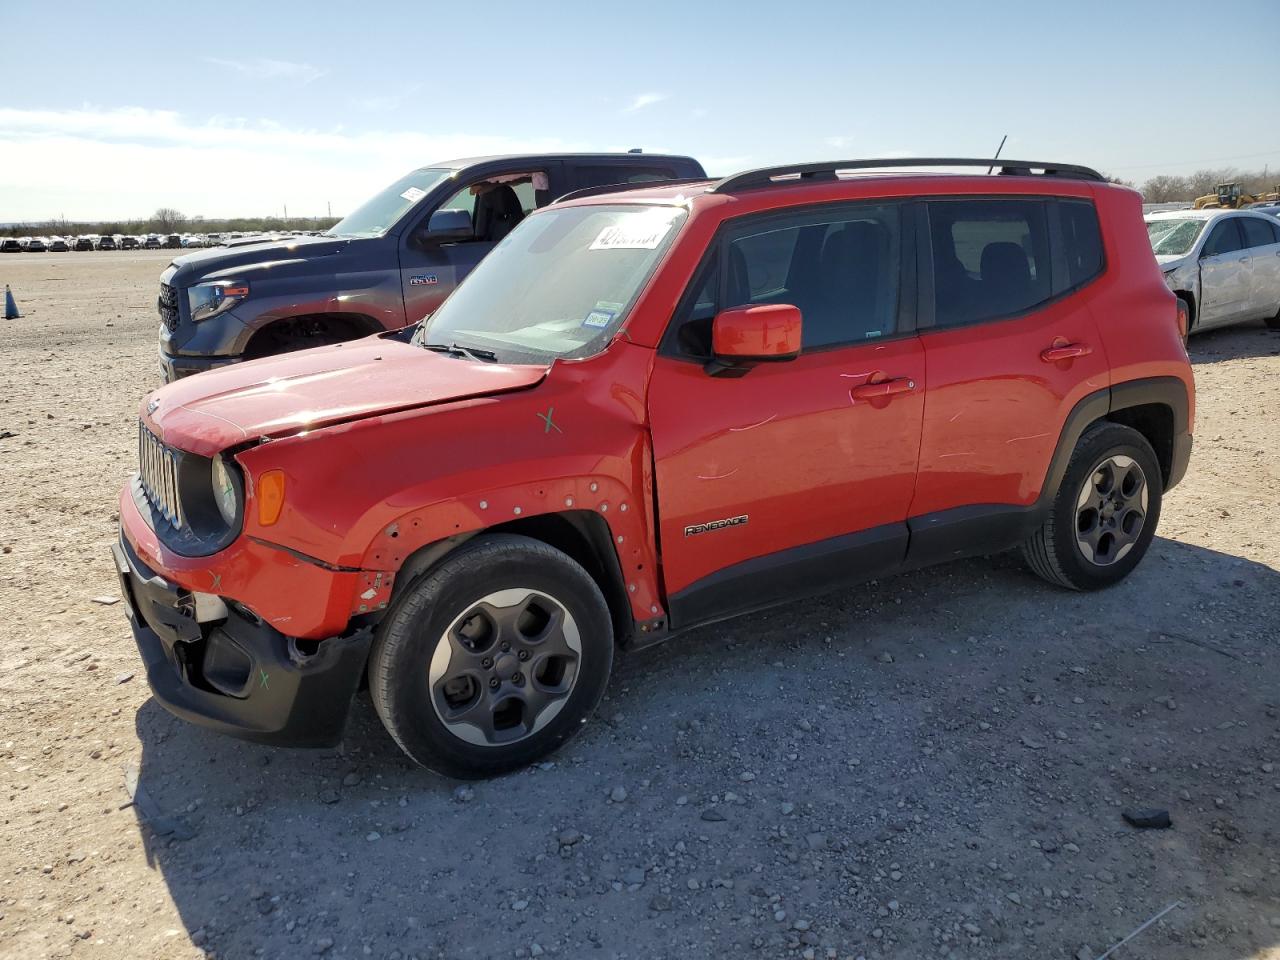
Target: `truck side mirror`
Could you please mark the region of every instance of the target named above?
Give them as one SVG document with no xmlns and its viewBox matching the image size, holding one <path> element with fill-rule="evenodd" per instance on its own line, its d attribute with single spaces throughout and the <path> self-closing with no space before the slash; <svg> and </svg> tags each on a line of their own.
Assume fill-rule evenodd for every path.
<svg viewBox="0 0 1280 960">
<path fill-rule="evenodd" d="M 802 318 L 800 309 L 790 304 L 768 304 L 755 306 L 742 306 L 726 309 L 717 314 L 712 324 L 712 347 L 713 359 L 707 366 L 707 372 L 716 375 L 740 376 L 757 363 L 794 360 L 800 353 L 802 342 Z"/>
<path fill-rule="evenodd" d="M 429 219 L 426 230 L 420 234 L 420 239 L 423 244 L 432 246 L 469 240 L 473 238 L 474 230 L 470 212 L 460 209 L 439 209 L 434 212 Z"/>
</svg>

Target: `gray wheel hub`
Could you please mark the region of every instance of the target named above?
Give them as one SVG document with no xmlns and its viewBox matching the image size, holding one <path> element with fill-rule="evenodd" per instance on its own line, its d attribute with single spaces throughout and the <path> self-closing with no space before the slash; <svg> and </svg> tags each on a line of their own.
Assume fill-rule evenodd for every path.
<svg viewBox="0 0 1280 960">
<path fill-rule="evenodd" d="M 471 604 L 453 620 L 437 642 L 429 667 L 428 683 L 432 706 L 441 722 L 456 737 L 476 746 L 507 746 L 541 731 L 563 708 L 576 685 L 581 655 L 581 639 L 577 624 L 564 605 L 548 594 L 527 587 L 492 592 Z"/>
<path fill-rule="evenodd" d="M 1140 537 L 1146 522 L 1148 506 L 1148 486 L 1144 471 L 1134 458 L 1117 454 L 1102 459 L 1088 475 L 1078 495 L 1076 507 L 1076 542 L 1085 559 L 1096 566 L 1108 566 L 1117 562 L 1130 552 Z"/>
</svg>

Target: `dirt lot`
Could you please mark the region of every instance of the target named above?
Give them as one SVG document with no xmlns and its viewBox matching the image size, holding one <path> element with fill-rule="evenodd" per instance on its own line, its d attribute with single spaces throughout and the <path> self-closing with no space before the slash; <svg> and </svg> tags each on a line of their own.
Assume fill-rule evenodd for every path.
<svg viewBox="0 0 1280 960">
<path fill-rule="evenodd" d="M 151 701 L 121 607 L 94 602 L 117 593 L 109 556 L 118 487 L 133 467 L 137 399 L 157 381 L 154 299 L 163 252 L 0 257 L 0 281 L 12 285 L 26 316 L 5 324 L 0 396 L 0 817 L 0 957 L 619 957 L 1093 958 L 1172 902 L 1182 903 L 1116 953 L 1117 958 L 1280 958 L 1280 336 L 1254 326 L 1193 340 L 1199 393 L 1196 451 L 1188 479 L 1167 499 L 1159 539 L 1130 580 L 1103 595 L 1072 595 L 1040 584 L 1011 556 L 958 563 L 696 632 L 650 652 L 621 658 L 599 718 L 551 764 L 461 789 L 410 766 L 379 726 L 363 694 L 343 747 L 319 752 L 278 751 L 221 738 L 172 719 Z M 1124 806 L 1168 807 L 1173 829 L 1137 832 L 1120 818 Z M 124 789 L 130 766 L 164 819 L 149 826 Z"/>
</svg>

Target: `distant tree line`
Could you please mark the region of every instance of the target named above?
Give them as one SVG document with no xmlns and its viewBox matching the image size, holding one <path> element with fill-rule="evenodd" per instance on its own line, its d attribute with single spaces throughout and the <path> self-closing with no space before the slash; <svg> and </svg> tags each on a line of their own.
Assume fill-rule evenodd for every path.
<svg viewBox="0 0 1280 960">
<path fill-rule="evenodd" d="M 337 223 L 340 218 L 332 217 L 305 218 L 301 217 L 251 217 L 208 219 L 199 216 L 187 217 L 175 208 L 158 208 L 148 219 L 89 222 L 74 222 L 63 219 L 15 224 L 0 228 L 0 235 L 16 237 L 25 236 L 72 236 L 86 234 L 115 235 L 143 235 L 151 233 L 166 235 L 176 233 L 250 233 L 289 230 L 325 230 Z"/>
<path fill-rule="evenodd" d="M 1146 202 L 1157 203 L 1193 200 L 1198 197 L 1214 193 L 1219 183 L 1238 182 L 1244 193 L 1259 195 L 1275 190 L 1280 180 L 1280 172 L 1270 171 L 1246 171 L 1228 167 L 1216 169 L 1203 169 L 1187 176 L 1160 175 L 1150 178 L 1141 185 L 1140 192 Z"/>
</svg>

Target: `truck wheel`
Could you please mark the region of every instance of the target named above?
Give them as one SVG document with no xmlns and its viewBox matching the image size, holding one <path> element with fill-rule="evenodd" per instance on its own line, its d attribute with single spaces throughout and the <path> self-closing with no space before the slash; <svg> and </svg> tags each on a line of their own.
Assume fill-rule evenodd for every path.
<svg viewBox="0 0 1280 960">
<path fill-rule="evenodd" d="M 581 728 L 604 694 L 611 668 L 614 642 L 610 613 L 601 591 L 589 574 L 565 553 L 533 539 L 512 535 L 483 536 L 464 545 L 399 598 L 381 625 L 370 656 L 369 673 L 372 702 L 388 732 L 413 760 L 441 774 L 466 779 L 490 776 L 524 766 L 557 748 Z"/>
<path fill-rule="evenodd" d="M 1033 571 L 1048 582 L 1075 590 L 1099 589 L 1119 582 L 1137 565 L 1146 552 L 1156 530 L 1162 501 L 1163 481 L 1158 461 L 1149 441 L 1134 429 L 1105 421 L 1090 428 L 1078 441 L 1044 524 L 1022 546 L 1023 556 Z"/>
</svg>

